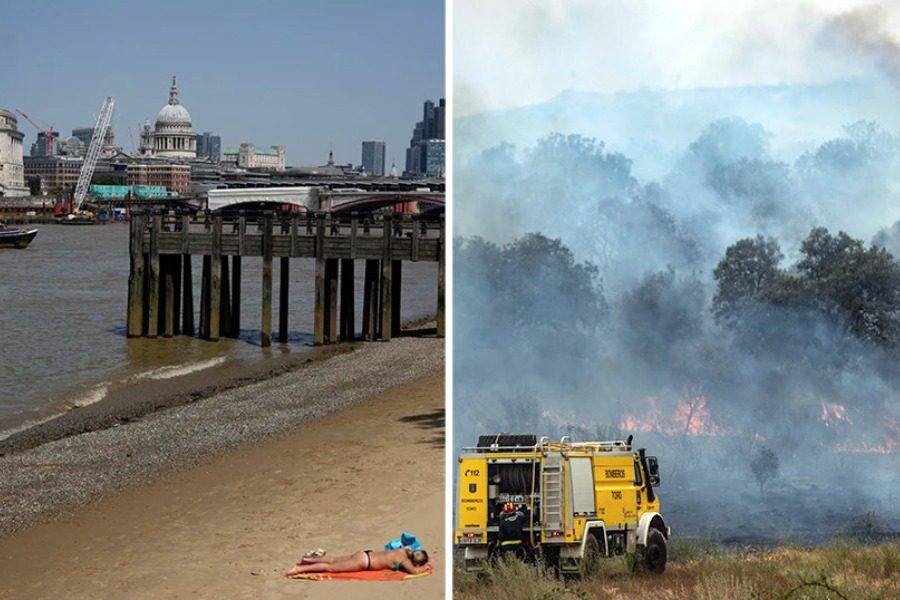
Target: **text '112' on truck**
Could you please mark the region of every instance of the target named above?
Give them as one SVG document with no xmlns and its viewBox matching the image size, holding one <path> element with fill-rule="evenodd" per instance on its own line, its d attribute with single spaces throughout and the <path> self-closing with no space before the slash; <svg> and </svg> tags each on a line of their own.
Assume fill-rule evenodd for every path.
<svg viewBox="0 0 900 600">
<path fill-rule="evenodd" d="M 659 511 L 659 499 L 654 487 L 660 483 L 657 458 L 645 455 L 644 449 L 632 450 L 632 435 L 627 440 L 596 442 L 571 442 L 567 436 L 556 442 L 533 435 L 501 434 L 479 437 L 477 446 L 463 449 L 459 458 L 457 524 L 454 537 L 457 548 L 463 551 L 466 571 L 482 570 L 486 559 L 496 555 L 512 553 L 526 559 L 540 557 L 563 574 L 583 574 L 599 558 L 626 554 L 634 556 L 648 572 L 663 573 L 667 558 L 667 541 L 671 532 Z"/>
</svg>

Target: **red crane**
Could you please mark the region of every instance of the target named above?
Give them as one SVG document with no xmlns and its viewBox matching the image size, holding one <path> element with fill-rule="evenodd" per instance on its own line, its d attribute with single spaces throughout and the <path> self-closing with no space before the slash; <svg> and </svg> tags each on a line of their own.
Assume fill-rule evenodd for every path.
<svg viewBox="0 0 900 600">
<path fill-rule="evenodd" d="M 41 126 L 24 112 L 18 109 L 15 109 L 17 113 L 24 117 L 27 121 L 39 131 L 45 133 L 45 150 L 47 155 L 55 155 L 54 147 L 53 133 L 53 127 L 46 128 Z"/>
</svg>

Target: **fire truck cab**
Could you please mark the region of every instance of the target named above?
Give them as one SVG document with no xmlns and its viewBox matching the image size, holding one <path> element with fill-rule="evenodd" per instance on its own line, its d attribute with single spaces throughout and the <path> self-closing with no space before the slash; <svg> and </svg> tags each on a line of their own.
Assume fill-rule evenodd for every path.
<svg viewBox="0 0 900 600">
<path fill-rule="evenodd" d="M 664 572 L 667 556 L 667 541 L 671 532 L 659 511 L 659 499 L 654 489 L 660 482 L 657 460 L 642 449 L 632 450 L 630 435 L 626 441 L 572 442 L 567 437 L 554 441 L 529 434 L 500 434 L 479 437 L 477 446 L 463 449 L 459 457 L 457 527 L 454 533 L 455 543 L 464 554 L 466 570 L 481 570 L 485 560 L 499 550 L 498 527 L 504 507 L 512 503 L 525 515 L 524 543 L 530 553 L 541 557 L 563 573 L 581 574 L 598 558 L 626 554 L 634 554 L 647 571 L 658 573 Z"/>
</svg>

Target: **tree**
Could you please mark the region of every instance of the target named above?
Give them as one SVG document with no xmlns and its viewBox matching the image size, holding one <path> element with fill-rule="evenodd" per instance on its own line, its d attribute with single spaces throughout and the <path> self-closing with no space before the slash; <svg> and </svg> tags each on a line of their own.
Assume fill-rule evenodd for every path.
<svg viewBox="0 0 900 600">
<path fill-rule="evenodd" d="M 647 274 L 638 285 L 624 294 L 619 308 L 623 329 L 621 337 L 634 356 L 640 356 L 649 364 L 655 367 L 675 364 L 690 359 L 684 355 L 684 347 L 700 336 L 702 330 L 704 299 L 702 283 L 694 276 L 676 278 L 676 272 L 671 267 L 666 271 Z"/>
<path fill-rule="evenodd" d="M 29 190 L 30 194 L 34 196 L 40 195 L 41 187 L 41 177 L 36 175 L 28 176 L 27 183 Z"/>
<path fill-rule="evenodd" d="M 768 155 L 769 139 L 773 136 L 759 124 L 751 124 L 738 117 L 731 117 L 718 120 L 709 124 L 698 138 L 688 148 L 688 160 L 700 164 L 705 172 L 717 165 L 729 163 L 741 159 L 765 159 Z"/>
<path fill-rule="evenodd" d="M 842 230 L 837 236 L 832 236 L 824 226 L 813 229 L 801 245 L 801 251 L 806 257 L 797 264 L 798 269 L 810 279 L 814 281 L 823 279 L 833 272 L 847 257 L 862 250 L 864 245 L 861 241 L 853 239 Z"/>
<path fill-rule="evenodd" d="M 750 463 L 751 470 L 760 488 L 760 498 L 762 499 L 764 495 L 764 488 L 766 483 L 777 475 L 779 468 L 779 463 L 777 455 L 770 448 L 763 446 L 753 458 Z"/>
<path fill-rule="evenodd" d="M 765 238 L 759 234 L 755 239 L 747 238 L 740 240 L 726 249 L 726 254 L 714 270 L 714 277 L 717 282 L 717 290 L 713 300 L 713 308 L 717 318 L 731 317 L 742 306 L 748 305 L 749 301 L 758 299 L 758 295 L 769 286 L 776 282 L 781 275 L 778 264 L 783 257 L 778 244 L 773 238 Z"/>
<path fill-rule="evenodd" d="M 599 282 L 597 267 L 588 262 L 577 263 L 572 252 L 558 239 L 551 239 L 539 233 L 530 233 L 503 247 L 503 267 L 495 281 L 494 300 L 502 312 L 497 316 L 511 327 L 513 332 L 532 335 L 542 332 L 560 335 L 585 335 L 592 337 L 606 310 L 606 305 Z"/>
<path fill-rule="evenodd" d="M 812 230 L 800 247 L 805 256 L 796 267 L 805 275 L 807 288 L 821 311 L 844 324 L 857 338 L 885 345 L 900 345 L 900 266 L 884 248 L 876 246 L 866 249 L 862 241 L 854 239 L 842 231 L 833 237 L 825 227 Z"/>
<path fill-rule="evenodd" d="M 867 250 L 859 248 L 848 254 L 820 284 L 820 295 L 826 299 L 830 309 L 838 313 L 845 321 L 849 330 L 860 339 L 890 346 L 900 345 L 900 266 L 884 248 L 873 247 Z"/>
</svg>

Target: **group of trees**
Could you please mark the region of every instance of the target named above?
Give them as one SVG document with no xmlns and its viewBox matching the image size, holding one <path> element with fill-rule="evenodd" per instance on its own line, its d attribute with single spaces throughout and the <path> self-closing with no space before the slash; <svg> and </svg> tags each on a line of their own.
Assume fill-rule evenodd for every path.
<svg viewBox="0 0 900 600">
<path fill-rule="evenodd" d="M 717 289 L 713 302 L 714 312 L 718 320 L 734 327 L 748 314 L 756 314 L 768 307 L 782 307 L 799 313 L 812 312 L 821 315 L 861 340 L 887 347 L 900 347 L 900 265 L 884 248 L 874 245 L 867 248 L 863 242 L 852 238 L 842 231 L 835 235 L 820 227 L 812 230 L 801 246 L 802 260 L 787 270 L 779 267 L 783 256 L 776 240 L 760 236 L 740 240 L 728 248 L 714 271 Z"/>
</svg>

